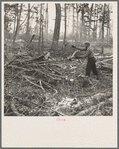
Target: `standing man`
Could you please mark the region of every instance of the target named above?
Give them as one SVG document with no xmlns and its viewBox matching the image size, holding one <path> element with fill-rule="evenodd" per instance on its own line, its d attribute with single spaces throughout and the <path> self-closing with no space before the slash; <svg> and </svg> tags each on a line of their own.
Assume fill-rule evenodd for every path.
<svg viewBox="0 0 119 149">
<path fill-rule="evenodd" d="M 96 62 L 93 51 L 93 48 L 91 47 L 89 42 L 87 42 L 83 45 L 85 45 L 85 47 L 82 47 L 78 48 L 72 45 L 72 47 L 76 48 L 77 49 L 82 51 L 86 51 L 87 52 L 83 55 L 80 55 L 80 53 L 78 53 L 78 51 L 73 54 L 70 59 L 74 57 L 77 59 L 84 58 L 88 57 L 88 60 L 86 70 L 86 76 L 90 77 L 90 73 L 92 69 L 93 73 L 93 74 L 97 76 L 97 80 L 99 80 L 98 72 L 96 66 L 95 62 L 96 64 Z"/>
</svg>

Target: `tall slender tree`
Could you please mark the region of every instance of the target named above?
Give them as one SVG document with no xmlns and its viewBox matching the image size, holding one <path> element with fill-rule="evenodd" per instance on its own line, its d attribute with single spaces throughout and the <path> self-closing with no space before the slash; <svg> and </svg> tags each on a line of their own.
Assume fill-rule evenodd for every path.
<svg viewBox="0 0 119 149">
<path fill-rule="evenodd" d="M 76 33 L 76 44 L 78 44 L 79 36 L 79 18 L 78 13 L 79 15 L 79 9 L 78 4 L 76 4 L 76 8 L 77 20 Z"/>
<path fill-rule="evenodd" d="M 58 46 L 58 42 L 60 33 L 60 29 L 61 17 L 61 5 L 58 3 L 55 4 L 56 10 L 56 14 L 55 25 L 53 37 L 52 46 L 52 50 L 57 50 Z"/>
<path fill-rule="evenodd" d="M 44 24 L 43 25 L 44 17 L 44 5 L 41 7 L 43 7 L 42 12 L 43 10 L 42 20 L 42 24 L 41 22 L 42 28 L 41 26 L 42 34 L 42 50 L 44 50 L 44 26 L 43 28 Z"/>
<path fill-rule="evenodd" d="M 46 30 L 47 40 L 48 38 L 48 22 L 49 24 L 48 19 L 48 2 L 46 5 Z"/>
<path fill-rule="evenodd" d="M 104 45 L 103 47 L 104 39 L 104 30 L 105 18 L 105 8 L 106 4 L 105 3 L 103 9 L 102 22 L 102 55 L 104 51 Z"/>
<path fill-rule="evenodd" d="M 73 14 L 73 18 L 72 31 L 72 42 L 74 39 L 74 5 L 76 4 L 72 4 Z"/>
<path fill-rule="evenodd" d="M 28 5 L 28 12 L 27 17 L 27 21 L 26 34 L 26 38 L 29 39 L 29 33 L 30 35 L 29 31 L 30 33 L 30 2 Z"/>
<path fill-rule="evenodd" d="M 18 6 L 18 4 L 16 9 L 17 15 L 17 23 L 15 33 L 13 39 L 13 46 L 15 43 L 16 37 L 19 29 L 20 21 L 21 14 L 22 10 L 22 5 L 24 4 L 21 4 L 20 6 L 20 10 L 19 12 Z"/>
<path fill-rule="evenodd" d="M 92 4 L 89 12 L 89 22 L 88 35 L 88 40 L 90 40 L 90 33 L 91 25 L 92 17 L 93 5 L 95 4 Z"/>
<path fill-rule="evenodd" d="M 64 31 L 64 38 L 63 43 L 65 46 L 66 38 L 67 26 L 67 4 L 65 2 L 64 7 L 64 12 L 65 16 L 64 14 L 65 18 L 65 21 L 64 26 L 65 30 Z"/>
<path fill-rule="evenodd" d="M 107 44 L 109 42 L 110 30 L 110 11 L 109 7 L 110 5 L 108 3 L 107 7 L 108 11 L 107 9 Z"/>
<path fill-rule="evenodd" d="M 41 3 L 40 12 L 40 25 L 39 34 L 39 38 L 38 47 L 40 51 L 41 49 L 42 46 L 41 45 L 41 40 L 42 28 L 42 17 L 43 19 L 42 10 L 42 5 Z"/>
<path fill-rule="evenodd" d="M 80 36 L 80 40 L 82 41 L 83 40 L 83 36 L 84 24 L 84 10 L 82 5 L 80 9 L 81 9 L 81 23 Z"/>
</svg>

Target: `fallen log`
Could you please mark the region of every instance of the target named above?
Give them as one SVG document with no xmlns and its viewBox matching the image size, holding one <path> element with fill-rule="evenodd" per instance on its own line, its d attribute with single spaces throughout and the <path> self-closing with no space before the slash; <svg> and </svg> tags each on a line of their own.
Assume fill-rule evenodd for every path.
<svg viewBox="0 0 119 149">
<path fill-rule="evenodd" d="M 101 63 L 101 69 L 106 70 L 110 72 L 112 72 L 113 68 L 113 65 L 111 64 Z"/>
<path fill-rule="evenodd" d="M 113 55 L 109 56 L 101 56 L 95 55 L 96 58 L 100 60 L 106 59 L 110 59 L 113 58 Z"/>
<path fill-rule="evenodd" d="M 113 63 L 113 58 L 109 58 L 111 59 L 107 59 L 102 61 L 103 63 L 106 62 L 112 61 Z"/>
<path fill-rule="evenodd" d="M 98 106 L 96 105 L 90 107 L 89 108 L 82 111 L 75 115 L 76 116 L 85 116 L 90 114 L 91 113 L 92 115 L 92 111 L 96 110 Z"/>
<path fill-rule="evenodd" d="M 108 100 L 109 97 L 109 100 L 112 96 L 112 93 L 111 92 L 107 92 L 105 93 L 98 93 L 92 96 L 87 98 L 83 98 L 82 101 L 83 101 L 83 105 L 86 106 L 88 105 L 89 106 L 97 104 L 103 101 L 104 101 L 104 102 Z M 79 109 L 80 107 L 80 103 L 81 102 L 77 103 L 74 108 L 76 107 L 77 109 L 79 104 Z"/>
<path fill-rule="evenodd" d="M 97 64 L 97 67 L 102 69 L 108 71 L 112 72 L 113 68 L 113 64 L 114 63 L 110 64 L 107 62 L 112 61 L 112 59 L 108 59 L 108 60 L 101 61 L 97 61 L 96 66 Z"/>
</svg>

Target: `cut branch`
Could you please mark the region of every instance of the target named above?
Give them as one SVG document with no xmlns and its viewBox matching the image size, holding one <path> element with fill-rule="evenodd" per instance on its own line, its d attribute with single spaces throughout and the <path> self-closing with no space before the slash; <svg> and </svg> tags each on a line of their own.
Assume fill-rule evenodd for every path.
<svg viewBox="0 0 119 149">
<path fill-rule="evenodd" d="M 14 97 L 13 98 L 11 102 L 11 109 L 13 110 L 14 114 L 16 114 L 18 116 L 24 116 L 24 115 L 19 113 L 16 108 L 15 106 Z"/>
<path fill-rule="evenodd" d="M 22 75 L 27 81 L 35 86 L 36 86 L 42 89 L 43 91 L 44 92 L 45 92 L 44 88 L 40 85 L 40 86 L 35 83 L 34 83 L 28 79 L 25 75 Z"/>
</svg>

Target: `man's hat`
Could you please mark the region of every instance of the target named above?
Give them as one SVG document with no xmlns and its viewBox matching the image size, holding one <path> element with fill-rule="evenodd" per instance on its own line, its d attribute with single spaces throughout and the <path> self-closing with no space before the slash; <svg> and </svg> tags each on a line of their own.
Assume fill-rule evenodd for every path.
<svg viewBox="0 0 119 149">
<path fill-rule="evenodd" d="M 89 46 L 90 45 L 90 41 L 89 43 L 88 41 L 84 43 L 85 45 Z"/>
</svg>

